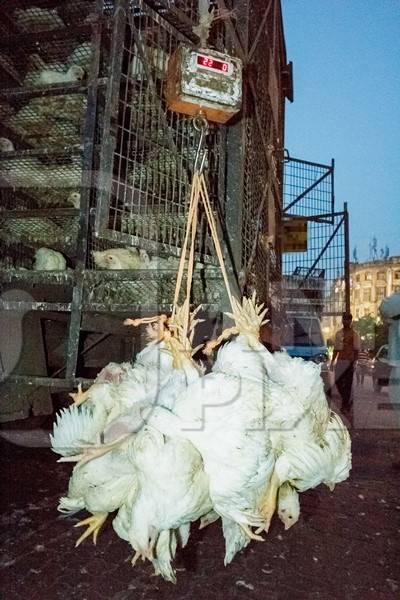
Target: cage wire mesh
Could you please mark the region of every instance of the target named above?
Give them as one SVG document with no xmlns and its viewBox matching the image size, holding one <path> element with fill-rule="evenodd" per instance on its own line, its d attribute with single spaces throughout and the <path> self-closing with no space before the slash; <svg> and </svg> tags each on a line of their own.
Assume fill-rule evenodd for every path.
<svg viewBox="0 0 400 600">
<path fill-rule="evenodd" d="M 290 252 L 283 255 L 284 290 L 283 295 L 286 310 L 314 311 L 317 315 L 340 315 L 345 309 L 345 265 L 346 229 L 345 225 L 346 213 L 334 212 L 333 160 L 331 166 L 293 158 L 289 158 L 284 165 L 284 206 L 285 214 L 308 218 L 307 231 L 307 250 L 303 252 Z"/>
<path fill-rule="evenodd" d="M 168 58 L 180 44 L 188 41 L 143 2 L 137 2 L 129 15 L 123 51 L 118 113 L 117 139 L 113 158 L 111 195 L 109 200 L 107 228 L 114 233 L 112 239 L 130 241 L 132 235 L 145 248 L 154 250 L 156 243 L 160 252 L 177 254 L 184 238 L 191 177 L 195 158 L 198 139 L 190 118 L 165 110 L 164 89 Z M 216 203 L 218 164 L 218 131 L 214 128 L 207 139 L 208 154 L 207 167 L 208 186 L 212 202 Z M 201 215 L 197 243 L 197 252 L 209 254 L 212 250 L 203 215 Z"/>
<path fill-rule="evenodd" d="M 284 209 L 286 214 L 306 216 L 328 215 L 334 211 L 333 165 L 325 165 L 291 158 L 285 162 L 284 174 Z"/>
<path fill-rule="evenodd" d="M 0 155 L 0 251 L 7 264 L 12 264 L 14 268 L 30 268 L 32 264 L 32 250 L 42 247 L 50 248 L 70 257 L 74 256 L 77 242 L 79 219 L 76 213 L 80 203 L 80 189 L 82 177 L 82 157 L 80 151 L 70 152 L 17 151 Z M 68 210 L 57 214 L 59 208 Z"/>
<path fill-rule="evenodd" d="M 255 289 L 260 298 L 267 299 L 278 308 L 281 273 L 281 268 L 275 240 L 276 225 L 281 217 L 275 212 L 280 203 L 280 185 L 278 167 L 274 151 L 280 147 L 282 135 L 282 122 L 280 118 L 281 102 L 278 86 L 279 56 L 274 54 L 272 46 L 274 23 L 272 16 L 265 20 L 264 29 L 259 36 L 259 28 L 268 9 L 264 2 L 253 2 L 249 22 L 249 35 L 250 45 L 256 40 L 252 61 L 251 74 L 252 90 L 248 84 L 246 91 L 245 147 L 244 190 L 242 216 L 242 268 L 248 268 L 248 288 Z M 264 205 L 260 211 L 260 202 Z M 268 152 L 269 160 L 265 159 Z"/>
<path fill-rule="evenodd" d="M 283 295 L 285 305 L 287 310 L 311 311 L 320 316 L 340 314 L 345 311 L 345 296 L 344 291 L 345 279 L 345 217 L 343 213 L 332 214 L 332 223 L 313 221 L 308 221 L 308 247 L 306 252 L 285 253 L 283 257 L 284 287 Z"/>
<path fill-rule="evenodd" d="M 0 4 L 0 84 L 0 259 L 2 268 L 15 269 L 18 277 L 33 266 L 35 251 L 41 247 L 61 252 L 67 260 L 67 265 L 72 267 L 77 245 L 79 224 L 78 208 L 80 208 L 85 134 L 84 128 L 87 117 L 87 85 L 92 74 L 93 58 L 95 48 L 92 25 L 101 12 L 99 0 L 72 0 L 68 3 L 51 0 L 38 0 L 34 5 L 28 0 L 6 1 Z M 101 74 L 105 74 L 109 44 L 104 42 L 101 53 Z M 48 273 L 42 276 L 49 279 Z"/>
<path fill-rule="evenodd" d="M 105 272 L 89 275 L 87 282 L 93 281 L 94 289 L 88 292 L 87 300 L 100 307 L 102 292 L 104 305 L 109 306 L 111 301 L 117 304 L 136 303 L 138 298 L 142 298 L 142 308 L 149 304 L 162 306 L 171 305 L 178 260 L 185 233 L 190 187 L 199 136 L 193 127 L 191 118 L 167 110 L 164 98 L 164 89 L 168 59 L 180 44 L 187 44 L 188 40 L 164 18 L 145 3 L 138 0 L 130 3 L 125 26 L 124 42 L 120 51 L 121 71 L 116 119 L 115 146 L 110 165 L 111 192 L 107 198 L 106 219 L 96 237 L 92 232 L 89 245 L 88 267 L 98 269 L 100 265 L 93 260 L 93 253 L 132 245 L 151 254 L 151 266 L 147 277 L 139 277 L 133 269 L 123 275 L 123 284 L 111 287 Z M 220 132 L 211 124 L 207 138 L 206 179 L 215 217 L 217 216 Z M 197 264 L 192 301 L 201 302 L 213 302 L 220 293 L 219 276 L 216 269 L 207 266 L 207 274 L 213 273 L 209 283 L 204 280 L 205 267 Z M 215 262 L 214 250 L 204 213 L 200 212 L 196 245 L 197 258 L 203 262 Z M 216 27 L 213 35 L 216 43 L 222 43 L 221 27 Z M 93 202 L 96 211 L 103 209 L 95 196 Z"/>
</svg>

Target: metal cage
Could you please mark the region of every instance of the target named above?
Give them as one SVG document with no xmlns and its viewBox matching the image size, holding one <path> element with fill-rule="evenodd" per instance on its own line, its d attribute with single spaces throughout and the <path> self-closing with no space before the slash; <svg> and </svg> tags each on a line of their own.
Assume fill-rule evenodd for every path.
<svg viewBox="0 0 400 600">
<path fill-rule="evenodd" d="M 183 239 L 189 190 L 198 140 L 189 118 L 166 110 L 164 86 L 168 58 L 180 44 L 197 45 L 199 40 L 192 30 L 197 21 L 197 0 L 69 0 L 34 0 L 6 0 L 0 3 L 0 230 L 0 283 L 2 293 L 16 288 L 32 293 L 30 298 L 2 298 L 1 309 L 11 311 L 37 311 L 45 319 L 62 322 L 67 329 L 63 366 L 41 374 L 19 373 L 11 380 L 65 388 L 84 378 L 78 369 L 79 356 L 91 347 L 81 341 L 86 326 L 91 332 L 132 312 L 146 313 L 171 309 L 177 261 Z M 207 139 L 206 178 L 211 201 L 223 244 L 229 276 L 240 293 L 256 289 L 260 298 L 273 306 L 280 305 L 280 238 L 284 96 L 288 96 L 286 60 L 279 0 L 228 3 L 218 0 L 212 6 L 225 10 L 225 17 L 214 24 L 209 41 L 212 47 L 242 58 L 246 68 L 243 112 L 227 126 L 211 126 Z M 192 301 L 217 314 L 227 308 L 224 288 L 203 214 L 196 241 L 196 261 Z M 93 259 L 93 251 L 105 251 L 130 246 L 146 250 L 159 269 L 102 270 Z M 66 262 L 66 271 L 32 271 L 35 251 L 43 247 L 62 253 Z M 52 326 L 45 336 L 51 339 L 56 328 Z"/>
<path fill-rule="evenodd" d="M 329 317 L 342 314 L 345 310 L 349 310 L 349 229 L 347 207 L 342 211 L 337 211 L 335 207 L 334 184 L 334 160 L 328 165 L 287 157 L 285 164 L 284 191 L 284 216 L 289 219 L 302 218 L 307 224 L 307 247 L 301 252 L 287 252 L 283 254 L 283 297 L 285 309 L 290 311 L 313 312 L 320 317 Z"/>
</svg>

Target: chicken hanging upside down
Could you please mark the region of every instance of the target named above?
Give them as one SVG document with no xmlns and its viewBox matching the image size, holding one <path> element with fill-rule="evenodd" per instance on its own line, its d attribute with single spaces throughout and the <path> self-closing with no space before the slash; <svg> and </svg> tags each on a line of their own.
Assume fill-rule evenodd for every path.
<svg viewBox="0 0 400 600">
<path fill-rule="evenodd" d="M 192 337 L 198 320 L 192 313 L 188 332 L 184 325 L 184 310 L 173 315 L 127 321 L 128 325 L 148 324 L 150 338 L 148 346 L 138 355 L 133 365 L 110 365 L 101 373 L 92 387 L 73 395 L 74 404 L 58 418 L 52 439 L 53 449 L 64 456 L 61 460 L 78 460 L 72 476 L 68 495 L 60 501 L 60 511 L 87 509 L 93 515 L 79 524 L 89 526 L 78 542 L 93 533 L 94 539 L 111 509 L 119 511 L 112 524 L 116 533 L 130 544 L 134 550 L 133 565 L 139 558 L 151 560 L 156 573 L 171 581 L 176 581 L 172 562 L 178 547 L 188 543 L 191 522 L 200 519 L 201 528 L 220 518 L 225 542 L 225 564 L 253 540 L 262 540 L 261 531 L 268 531 L 275 511 L 287 530 L 298 521 L 300 514 L 300 493 L 324 483 L 330 488 L 348 477 L 351 465 L 350 438 L 340 418 L 330 411 L 324 393 L 319 366 L 291 357 L 284 352 L 270 353 L 258 340 L 266 312 L 253 296 L 235 302 L 231 316 L 234 325 L 205 347 L 209 354 L 224 340 L 226 345 L 219 349 L 211 372 L 207 374 L 193 360 Z"/>
</svg>

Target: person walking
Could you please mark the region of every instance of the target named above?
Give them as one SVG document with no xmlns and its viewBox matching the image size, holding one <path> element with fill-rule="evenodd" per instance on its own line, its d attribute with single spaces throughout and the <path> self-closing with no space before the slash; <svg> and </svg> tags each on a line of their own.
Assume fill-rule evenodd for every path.
<svg viewBox="0 0 400 600">
<path fill-rule="evenodd" d="M 354 369 L 361 346 L 359 334 L 353 329 L 352 322 L 352 314 L 343 312 L 342 321 L 343 328 L 338 331 L 335 337 L 332 362 L 334 369 L 336 386 L 342 400 L 342 411 L 349 413 L 352 406 L 352 388 Z"/>
</svg>

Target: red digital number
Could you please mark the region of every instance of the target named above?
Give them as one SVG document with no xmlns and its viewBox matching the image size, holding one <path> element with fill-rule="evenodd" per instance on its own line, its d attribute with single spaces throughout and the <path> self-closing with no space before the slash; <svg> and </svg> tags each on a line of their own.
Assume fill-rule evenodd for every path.
<svg viewBox="0 0 400 600">
<path fill-rule="evenodd" d="M 222 66 L 222 70 L 225 72 L 229 71 L 228 70 L 228 65 L 227 63 L 223 63 Z"/>
</svg>

